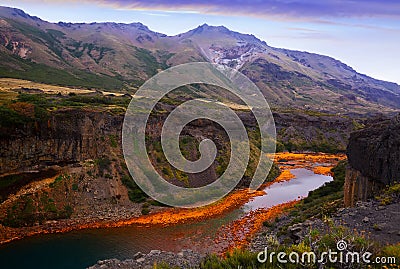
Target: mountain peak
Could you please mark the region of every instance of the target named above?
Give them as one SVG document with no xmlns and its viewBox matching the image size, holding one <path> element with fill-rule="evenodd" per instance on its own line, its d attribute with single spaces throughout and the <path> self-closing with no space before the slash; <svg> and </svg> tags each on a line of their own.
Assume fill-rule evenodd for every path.
<svg viewBox="0 0 400 269">
<path fill-rule="evenodd" d="M 230 33 L 231 31 L 227 28 L 224 26 L 215 26 L 209 25 L 206 23 L 203 24 L 192 30 L 194 34 L 195 33 L 200 33 L 204 31 L 213 31 L 223 33 Z"/>
<path fill-rule="evenodd" d="M 123 82 L 135 81 L 133 86 L 140 86 L 141 82 L 165 68 L 183 63 L 198 61 L 207 61 L 240 70 L 257 84 L 265 95 L 272 100 L 274 105 L 294 106 L 300 108 L 308 107 L 324 112 L 329 103 L 339 112 L 366 111 L 366 106 L 371 105 L 370 111 L 380 111 L 386 107 L 388 112 L 400 108 L 400 85 L 376 80 L 358 73 L 346 65 L 332 58 L 320 55 L 274 48 L 252 35 L 233 31 L 224 26 L 213 26 L 205 23 L 186 33 L 170 36 L 154 32 L 141 23 L 132 23 L 128 24 L 111 22 L 77 23 L 52 23 L 43 21 L 18 9 L 12 8 L 0 7 L 0 59 L 0 69 L 4 75 L 18 78 L 38 80 L 35 68 L 25 68 L 32 63 L 40 63 L 47 72 L 41 71 L 46 80 L 53 83 L 55 79 L 52 75 L 55 69 L 77 85 L 113 88 Z M 94 78 L 87 82 L 87 71 Z M 251 29 L 240 28 L 249 34 Z"/>
<path fill-rule="evenodd" d="M 231 30 L 224 26 L 215 26 L 209 25 L 205 23 L 196 28 L 191 30 L 186 33 L 178 35 L 179 37 L 183 36 L 187 38 L 190 37 L 204 35 L 212 35 L 215 39 L 217 35 L 221 38 L 227 37 L 232 38 L 233 38 L 240 41 L 244 41 L 255 44 L 261 44 L 265 46 L 267 46 L 267 44 L 251 34 L 245 34 L 234 31 Z"/>
<path fill-rule="evenodd" d="M 32 16 L 26 13 L 22 10 L 17 8 L 6 7 L 4 6 L 0 6 L 0 17 L 12 18 L 16 18 L 29 19 L 37 21 L 41 21 L 41 19 L 35 16 Z"/>
</svg>

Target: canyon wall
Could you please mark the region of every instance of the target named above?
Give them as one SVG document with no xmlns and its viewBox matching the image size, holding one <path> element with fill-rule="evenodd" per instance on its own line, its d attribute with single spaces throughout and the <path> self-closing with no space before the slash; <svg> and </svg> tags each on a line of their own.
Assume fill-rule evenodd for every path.
<svg viewBox="0 0 400 269">
<path fill-rule="evenodd" d="M 353 206 L 357 200 L 365 200 L 374 195 L 379 189 L 396 181 L 400 181 L 400 114 L 392 119 L 384 120 L 378 122 L 370 125 L 366 128 L 352 133 L 350 137 L 347 149 L 347 153 L 349 164 L 346 173 L 345 188 L 345 206 Z"/>
<path fill-rule="evenodd" d="M 62 165 L 81 161 L 88 159 L 95 159 L 107 155 L 111 146 L 120 148 L 121 131 L 123 120 L 123 115 L 115 115 L 111 113 L 92 109 L 70 108 L 64 108 L 49 113 L 48 119 L 37 122 L 33 122 L 17 127 L 3 130 L 0 139 L 0 175 L 5 173 L 35 169 L 54 164 Z M 291 150 L 329 151 L 334 150 L 344 151 L 350 132 L 355 129 L 353 120 L 335 116 L 323 116 L 309 115 L 302 113 L 273 113 L 276 124 L 278 140 Z M 208 133 L 211 137 L 221 133 L 219 129 L 212 126 L 193 126 L 202 130 L 188 129 L 187 134 L 194 136 L 201 131 Z M 240 112 L 239 116 L 248 128 L 253 128 L 257 125 L 250 113 Z M 150 129 L 160 129 L 160 122 L 155 118 Z"/>
<path fill-rule="evenodd" d="M 104 112 L 81 109 L 61 109 L 50 113 L 49 119 L 38 122 L 31 122 L 22 127 L 10 129 L 3 133 L 0 142 L 1 153 L 0 158 L 0 174 L 15 171 L 28 169 L 55 164 L 62 165 L 81 161 L 87 159 L 93 159 L 106 154 L 110 147 L 109 139 L 111 137 L 119 142 L 123 119 L 123 115 L 117 116 Z"/>
</svg>

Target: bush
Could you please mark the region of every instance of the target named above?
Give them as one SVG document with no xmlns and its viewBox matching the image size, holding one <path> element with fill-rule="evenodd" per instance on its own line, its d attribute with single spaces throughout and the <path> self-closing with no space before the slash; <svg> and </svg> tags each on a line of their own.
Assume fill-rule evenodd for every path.
<svg viewBox="0 0 400 269">
<path fill-rule="evenodd" d="M 151 210 L 149 208 L 145 207 L 144 208 L 143 207 L 141 211 L 142 215 L 148 215 L 149 214 Z"/>
<path fill-rule="evenodd" d="M 145 201 L 148 196 L 138 187 L 134 181 L 130 176 L 124 175 L 121 179 L 122 183 L 127 187 L 128 191 L 128 196 L 131 201 L 135 203 L 140 203 Z"/>
<path fill-rule="evenodd" d="M 131 201 L 135 203 L 140 203 L 145 201 L 147 197 L 147 196 L 141 189 L 137 188 L 138 189 L 132 189 L 128 191 L 128 196 Z"/>
<path fill-rule="evenodd" d="M 78 187 L 79 188 L 77 183 L 73 183 L 75 184 L 72 184 L 72 190 L 74 191 L 78 191 Z"/>
<path fill-rule="evenodd" d="M 28 117 L 20 114 L 13 110 L 4 106 L 0 106 L 0 115 L 1 113 L 0 122 L 0 128 L 8 128 L 10 127 L 23 125 L 32 120 Z"/>
<path fill-rule="evenodd" d="M 109 135 L 109 138 L 111 147 L 116 148 L 117 148 L 118 144 L 117 139 L 115 135 Z"/>
<path fill-rule="evenodd" d="M 382 205 L 387 205 L 393 203 L 396 197 L 400 195 L 400 183 L 394 183 L 393 185 L 389 186 L 388 186 L 382 191 L 380 195 L 375 197 L 380 203 Z"/>
<path fill-rule="evenodd" d="M 108 172 L 111 164 L 111 162 L 108 157 L 102 157 L 104 158 L 100 158 L 96 160 L 96 164 L 98 165 L 99 169 L 101 172 L 101 173 L 105 171 L 103 170 L 108 170 Z"/>
<path fill-rule="evenodd" d="M 397 262 L 399 262 L 400 260 L 400 243 L 395 245 L 389 245 L 382 248 L 380 256 L 391 257 L 395 257 Z"/>
</svg>

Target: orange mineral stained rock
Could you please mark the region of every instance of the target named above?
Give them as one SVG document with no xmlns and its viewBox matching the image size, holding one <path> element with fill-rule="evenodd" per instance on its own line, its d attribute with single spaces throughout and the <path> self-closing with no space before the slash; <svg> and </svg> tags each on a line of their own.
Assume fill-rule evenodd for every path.
<svg viewBox="0 0 400 269">
<path fill-rule="evenodd" d="M 165 226 L 199 221 L 215 217 L 240 207 L 254 197 L 263 195 L 265 191 L 257 191 L 251 192 L 247 189 L 240 189 L 229 194 L 223 199 L 213 204 L 203 207 L 192 209 L 171 208 L 151 214 L 129 219 L 111 220 L 87 219 L 76 219 L 60 220 L 50 225 L 46 225 L 20 228 L 13 228 L 5 227 L 0 225 L 0 244 L 21 238 L 37 234 L 60 233 L 81 229 L 94 228 L 119 227 L 135 224 L 149 227 L 153 225 L 158 225 Z M 316 163 L 321 163 L 335 165 L 339 160 L 346 159 L 345 155 L 301 153 L 277 153 L 274 161 L 278 161 L 283 173 L 273 182 L 268 182 L 261 187 L 265 188 L 276 182 L 289 180 L 294 177 L 291 173 L 290 169 L 299 167 L 303 168 L 314 169 L 314 173 L 327 173 L 328 167 L 314 167 Z M 243 245 L 248 237 L 256 232 L 265 220 L 271 219 L 282 213 L 284 209 L 292 206 L 298 201 L 294 201 L 285 204 L 279 205 L 270 209 L 260 209 L 255 211 L 242 219 L 235 221 L 234 228 L 221 227 L 221 229 L 230 229 L 239 233 L 226 234 L 223 238 L 229 239 L 234 238 L 232 245 Z M 284 166 L 288 162 L 292 162 L 290 166 Z"/>
<path fill-rule="evenodd" d="M 62 220 L 56 223 L 55 226 L 47 227 L 38 226 L 22 228 L 19 229 L 0 226 L 0 244 L 4 243 L 25 237 L 38 234 L 57 233 L 62 233 L 74 230 L 93 228 L 122 227 L 135 224 L 141 226 L 150 227 L 154 225 L 166 226 L 170 225 L 186 223 L 208 219 L 218 216 L 235 209 L 248 202 L 251 198 L 265 194 L 263 191 L 257 191 L 251 192 L 247 189 L 241 189 L 233 192 L 221 200 L 213 204 L 198 208 L 191 209 L 173 208 L 151 214 L 129 219 L 115 220 L 116 221 L 92 219 L 85 223 L 80 222 L 76 220 Z"/>
<path fill-rule="evenodd" d="M 326 175 L 329 176 L 333 176 L 333 172 L 331 172 L 331 169 L 334 167 L 332 166 L 317 166 L 313 168 L 313 172 L 316 174 Z"/>
<path fill-rule="evenodd" d="M 297 161 L 301 163 L 336 163 L 341 160 L 346 159 L 346 155 L 344 154 L 337 154 L 315 153 L 297 153 L 282 152 L 278 153 L 274 153 L 274 160 L 279 163 L 281 161 Z"/>
<path fill-rule="evenodd" d="M 270 208 L 266 209 L 262 208 L 249 212 L 248 214 L 226 226 L 220 228 L 218 232 L 218 237 L 214 242 L 225 241 L 228 237 L 230 242 L 227 248 L 222 248 L 222 254 L 231 251 L 235 248 L 240 248 L 246 245 L 248 241 L 256 232 L 260 230 L 262 226 L 265 221 L 274 219 L 285 212 L 285 210 L 291 208 L 300 201 L 295 200 L 286 203 L 280 204 Z"/>
<path fill-rule="evenodd" d="M 155 225 L 161 225 L 165 226 L 174 224 L 183 223 L 208 219 L 225 213 L 239 207 L 250 200 L 251 198 L 265 194 L 263 191 L 250 192 L 246 189 L 242 189 L 233 192 L 220 201 L 210 205 L 198 208 L 190 209 L 185 209 L 175 208 L 153 214 L 147 215 L 132 219 L 118 222 L 121 226 L 132 224 L 144 225 L 148 224 Z"/>
<path fill-rule="evenodd" d="M 295 177 L 291 172 L 290 170 L 283 170 L 279 176 L 278 176 L 274 182 L 280 182 L 289 181 L 291 179 L 295 178 Z"/>
</svg>

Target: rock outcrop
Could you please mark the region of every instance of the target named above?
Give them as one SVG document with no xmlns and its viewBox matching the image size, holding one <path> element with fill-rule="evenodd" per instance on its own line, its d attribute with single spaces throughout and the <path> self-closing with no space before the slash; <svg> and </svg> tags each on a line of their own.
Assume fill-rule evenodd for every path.
<svg viewBox="0 0 400 269">
<path fill-rule="evenodd" d="M 347 144 L 350 133 L 355 130 L 355 121 L 346 117 L 342 117 L 333 115 L 323 114 L 317 115 L 307 114 L 307 112 L 301 112 L 293 113 L 282 112 L 273 114 L 276 123 L 277 135 L 278 140 L 284 144 L 286 149 L 296 151 L 302 151 L 306 150 L 318 152 L 338 152 L 336 151 L 344 152 Z"/>
<path fill-rule="evenodd" d="M 1 153 L 0 158 L 0 174 L 21 170 L 30 169 L 36 166 L 45 166 L 55 164 L 63 165 L 69 163 L 78 162 L 87 159 L 94 159 L 101 155 L 106 154 L 110 147 L 109 137 L 111 136 L 118 140 L 120 136 L 123 120 L 123 116 L 99 111 L 80 109 L 61 109 L 50 114 L 48 120 L 27 124 L 23 128 L 13 129 L 1 137 L 0 142 Z"/>
<path fill-rule="evenodd" d="M 352 133 L 349 140 L 349 144 L 347 148 L 347 153 L 349 164 L 346 174 L 345 187 L 345 206 L 353 206 L 357 200 L 365 200 L 372 196 L 375 192 L 384 186 L 400 180 L 400 115 L 390 120 L 385 120 L 374 124 L 364 129 Z"/>
<path fill-rule="evenodd" d="M 2 131 L 0 138 L 1 153 L 0 158 L 0 175 L 6 173 L 39 168 L 54 164 L 62 165 L 100 157 L 108 153 L 112 144 L 110 138 L 115 141 L 116 147 L 119 148 L 123 119 L 123 115 L 114 115 L 108 112 L 90 109 L 76 109 L 64 108 L 49 113 L 48 119 L 38 122 L 26 124 L 25 126 Z M 332 151 L 344 151 L 350 133 L 355 128 L 352 119 L 336 116 L 321 116 L 309 115 L 300 113 L 274 113 L 278 141 L 282 141 L 286 148 L 291 147 L 291 150 Z M 215 126 L 195 126 L 191 129 L 187 130 L 186 134 L 197 137 L 199 131 L 208 133 L 211 137 L 222 132 Z M 250 113 L 238 113 L 241 119 L 247 127 L 254 128 L 256 123 Z M 163 126 L 157 117 L 150 124 L 150 135 Z M 201 130 L 192 129 L 197 128 Z"/>
</svg>

